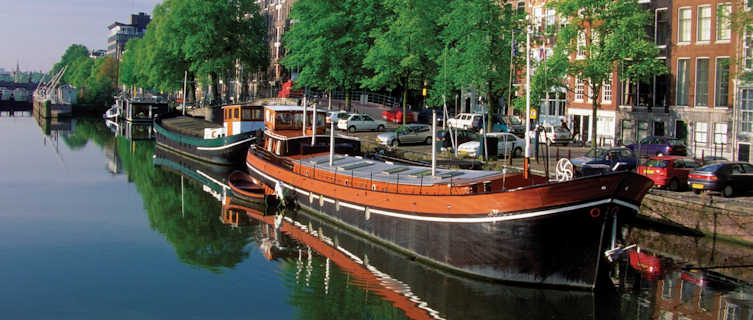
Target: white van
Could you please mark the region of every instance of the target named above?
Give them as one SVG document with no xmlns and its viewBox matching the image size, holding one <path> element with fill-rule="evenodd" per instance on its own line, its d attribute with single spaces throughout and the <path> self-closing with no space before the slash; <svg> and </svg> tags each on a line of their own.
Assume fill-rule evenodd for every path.
<svg viewBox="0 0 753 320">
<path fill-rule="evenodd" d="M 465 130 L 474 129 L 479 129 L 482 125 L 482 120 L 483 114 L 475 113 L 461 113 L 447 121 L 447 125 L 452 128 L 464 129 Z"/>
</svg>

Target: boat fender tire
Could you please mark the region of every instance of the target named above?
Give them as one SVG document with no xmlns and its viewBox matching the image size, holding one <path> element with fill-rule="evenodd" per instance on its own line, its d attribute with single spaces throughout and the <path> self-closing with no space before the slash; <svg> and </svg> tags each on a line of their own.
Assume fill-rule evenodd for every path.
<svg viewBox="0 0 753 320">
<path fill-rule="evenodd" d="M 598 218 L 600 215 L 600 209 L 597 207 L 595 207 L 590 210 L 590 214 L 592 218 Z"/>
</svg>

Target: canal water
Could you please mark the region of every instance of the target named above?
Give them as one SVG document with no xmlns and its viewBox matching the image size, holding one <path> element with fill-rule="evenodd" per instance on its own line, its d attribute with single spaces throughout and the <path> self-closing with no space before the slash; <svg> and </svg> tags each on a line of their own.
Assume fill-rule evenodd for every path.
<svg viewBox="0 0 753 320">
<path fill-rule="evenodd" d="M 0 208 L 0 313 L 4 319 L 159 319 L 166 318 L 229 319 L 243 318 L 318 319 L 752 319 L 753 295 L 749 284 L 753 279 L 753 249 L 641 223 L 624 230 L 628 240 L 642 248 L 624 256 L 610 267 L 609 287 L 596 293 L 544 289 L 488 283 L 459 278 L 426 267 L 366 241 L 303 212 L 285 212 L 284 218 L 275 220 L 263 203 L 248 203 L 227 197 L 220 186 L 228 171 L 189 160 L 155 146 L 147 126 L 107 125 L 100 119 L 83 118 L 66 121 L 48 121 L 27 117 L 0 117 Z"/>
</svg>

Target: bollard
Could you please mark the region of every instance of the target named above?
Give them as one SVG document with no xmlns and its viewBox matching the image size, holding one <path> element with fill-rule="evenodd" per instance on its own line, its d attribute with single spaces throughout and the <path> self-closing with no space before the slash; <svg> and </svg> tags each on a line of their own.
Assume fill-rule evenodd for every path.
<svg viewBox="0 0 753 320">
<path fill-rule="evenodd" d="M 556 158 L 554 159 L 559 160 L 560 157 L 559 146 L 556 150 Z"/>
<path fill-rule="evenodd" d="M 567 159 L 570 160 L 571 158 L 571 151 L 569 148 L 568 153 Z"/>
<path fill-rule="evenodd" d="M 705 165 L 705 149 L 702 149 L 701 160 L 702 165 Z"/>
</svg>

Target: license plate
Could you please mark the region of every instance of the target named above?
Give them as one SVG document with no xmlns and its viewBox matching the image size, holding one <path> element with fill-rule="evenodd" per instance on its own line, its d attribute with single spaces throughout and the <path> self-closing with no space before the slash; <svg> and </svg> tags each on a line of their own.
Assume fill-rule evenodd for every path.
<svg viewBox="0 0 753 320">
<path fill-rule="evenodd" d="M 705 187 L 701 184 L 692 184 L 692 188 L 697 189 L 702 189 Z"/>
<path fill-rule="evenodd" d="M 653 170 L 647 170 L 647 174 L 653 174 L 656 172 Z"/>
</svg>

